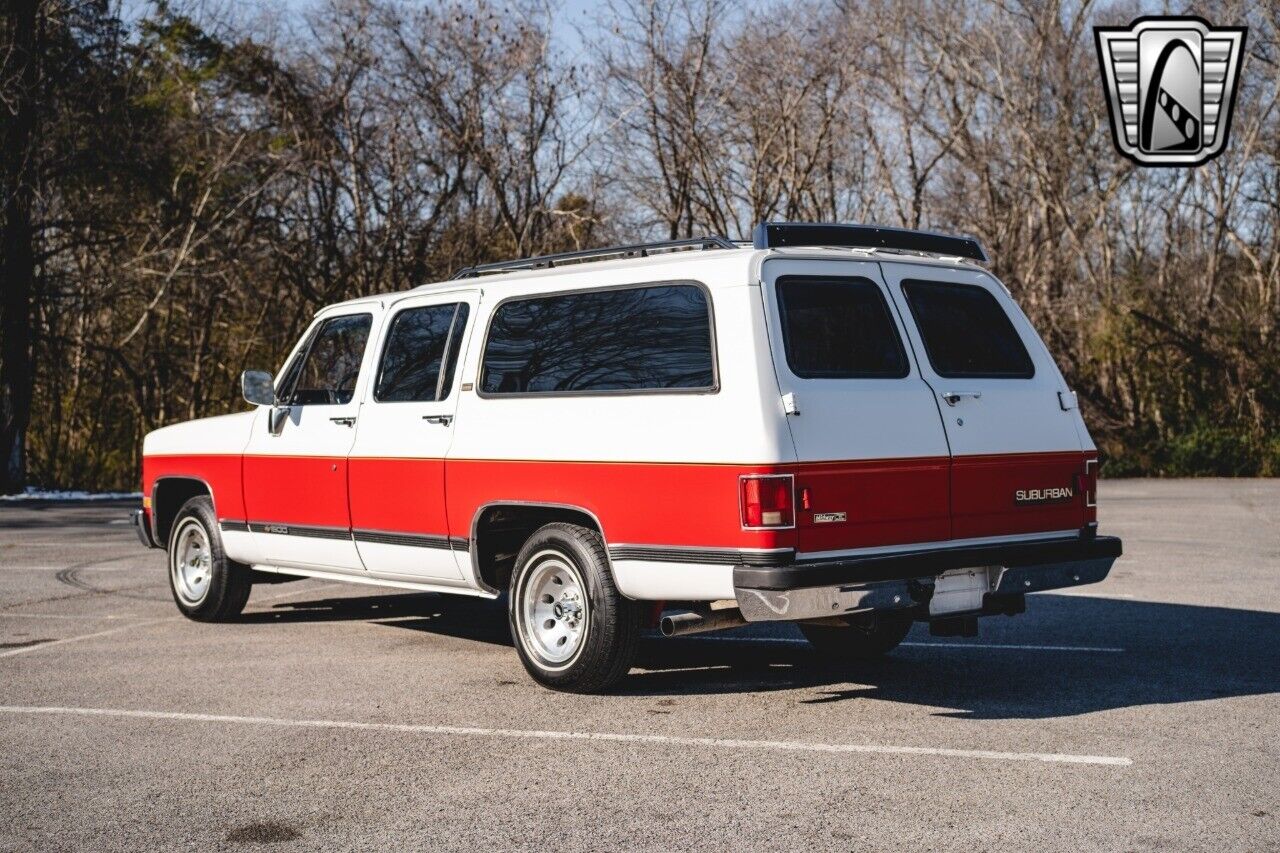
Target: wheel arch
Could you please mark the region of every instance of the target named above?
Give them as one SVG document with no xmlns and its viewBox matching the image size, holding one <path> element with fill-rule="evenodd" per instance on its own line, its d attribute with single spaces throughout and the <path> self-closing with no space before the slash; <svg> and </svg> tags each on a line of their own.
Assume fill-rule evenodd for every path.
<svg viewBox="0 0 1280 853">
<path fill-rule="evenodd" d="M 536 530 L 548 523 L 564 522 L 578 525 L 596 531 L 605 544 L 606 565 L 612 575 L 613 569 L 607 548 L 607 535 L 597 515 L 585 507 L 562 503 L 519 500 L 494 500 L 481 505 L 473 514 L 468 545 L 475 581 L 486 591 L 496 595 L 507 589 L 516 557 L 521 547 Z"/>
<path fill-rule="evenodd" d="M 204 479 L 191 475 L 166 475 L 156 478 L 152 486 L 151 503 L 152 534 L 155 542 L 162 548 L 166 548 L 173 524 L 181 507 L 191 498 L 203 495 L 208 496 L 214 504 L 216 519 L 216 499 L 210 486 Z"/>
</svg>

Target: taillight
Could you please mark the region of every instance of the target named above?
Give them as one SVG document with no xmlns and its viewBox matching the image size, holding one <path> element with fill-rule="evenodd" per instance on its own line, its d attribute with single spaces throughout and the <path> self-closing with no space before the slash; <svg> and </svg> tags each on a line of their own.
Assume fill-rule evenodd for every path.
<svg viewBox="0 0 1280 853">
<path fill-rule="evenodd" d="M 1085 461 L 1085 468 L 1083 477 L 1082 490 L 1084 494 L 1086 507 L 1096 507 L 1097 503 L 1096 499 L 1098 474 L 1099 467 L 1097 458 L 1090 458 Z"/>
<path fill-rule="evenodd" d="M 746 528 L 782 528 L 794 526 L 794 503 L 793 499 L 794 481 L 792 475 L 763 475 L 759 476 L 745 476 L 740 479 L 742 524 Z"/>
</svg>

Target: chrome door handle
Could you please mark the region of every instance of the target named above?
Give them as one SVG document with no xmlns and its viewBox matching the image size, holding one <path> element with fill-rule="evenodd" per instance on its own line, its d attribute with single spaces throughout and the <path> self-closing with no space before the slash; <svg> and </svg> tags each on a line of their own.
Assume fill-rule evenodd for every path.
<svg viewBox="0 0 1280 853">
<path fill-rule="evenodd" d="M 970 397 L 976 400 L 982 397 L 982 392 L 943 392 L 941 395 L 942 399 L 950 406 L 954 407 L 962 399 L 966 397 Z"/>
<path fill-rule="evenodd" d="M 330 419 L 333 423 L 350 427 L 354 426 L 356 422 L 356 417 L 331 417 Z"/>
<path fill-rule="evenodd" d="M 425 415 L 422 419 L 427 422 L 444 426 L 450 426 L 454 416 L 445 414 L 446 415 Z"/>
</svg>

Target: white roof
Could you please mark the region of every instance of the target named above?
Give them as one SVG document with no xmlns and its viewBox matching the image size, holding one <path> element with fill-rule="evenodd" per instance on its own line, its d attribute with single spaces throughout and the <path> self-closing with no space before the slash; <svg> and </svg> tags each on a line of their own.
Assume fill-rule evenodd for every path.
<svg viewBox="0 0 1280 853">
<path fill-rule="evenodd" d="M 554 267 L 526 269 L 427 283 L 408 290 L 362 297 L 327 306 L 324 310 L 374 302 L 415 294 L 474 288 L 487 289 L 492 288 L 518 295 L 554 290 L 559 291 L 662 280 L 695 279 L 713 289 L 742 285 L 747 274 L 769 257 L 777 257 L 910 263 L 969 269 L 982 268 L 967 259 L 908 253 L 881 249 L 809 247 L 758 249 L 746 245 L 733 249 L 683 250 L 605 260 L 568 261 Z"/>
</svg>

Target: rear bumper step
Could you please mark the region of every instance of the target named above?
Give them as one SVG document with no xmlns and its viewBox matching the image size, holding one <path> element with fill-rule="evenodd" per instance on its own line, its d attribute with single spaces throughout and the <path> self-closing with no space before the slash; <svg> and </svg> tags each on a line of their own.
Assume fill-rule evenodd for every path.
<svg viewBox="0 0 1280 853">
<path fill-rule="evenodd" d="M 784 566 L 735 566 L 734 585 L 737 589 L 788 590 L 819 586 L 932 577 L 949 570 L 981 566 L 1002 566 L 1010 568 L 1100 559 L 1117 559 L 1123 551 L 1119 537 L 1097 536 L 1091 538 L 1077 537 L 865 555 L 821 560 L 799 560 Z"/>
<path fill-rule="evenodd" d="M 742 614 L 747 621 L 803 620 L 878 610 L 915 610 L 927 612 L 936 578 L 944 572 L 973 567 L 1000 567 L 991 574 L 993 588 L 982 597 L 983 605 L 976 613 L 1004 613 L 1020 611 L 1017 598 L 1027 593 L 1094 583 L 1104 580 L 1123 548 L 1116 536 L 1039 541 L 866 556 L 818 561 L 800 561 L 791 565 L 769 568 L 740 566 L 734 568 L 735 594 Z"/>
</svg>

